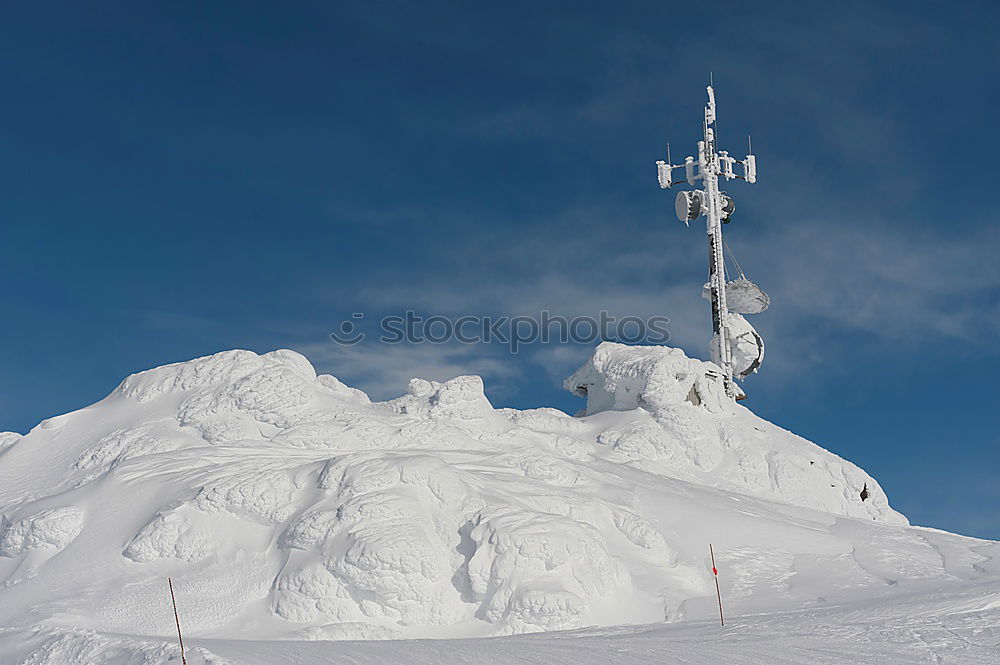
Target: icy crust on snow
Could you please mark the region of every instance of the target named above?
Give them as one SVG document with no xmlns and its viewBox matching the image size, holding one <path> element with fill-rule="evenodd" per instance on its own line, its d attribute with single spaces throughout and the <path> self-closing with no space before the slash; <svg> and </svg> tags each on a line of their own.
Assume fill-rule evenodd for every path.
<svg viewBox="0 0 1000 665">
<path fill-rule="evenodd" d="M 504 634 L 655 621 L 686 616 L 715 589 L 703 559 L 707 536 L 697 511 L 738 509 L 749 521 L 791 510 L 793 536 L 782 557 L 744 545 L 747 562 L 764 557 L 780 563 L 770 577 L 790 587 L 796 567 L 851 551 L 835 538 L 814 552 L 799 523 L 830 525 L 845 516 L 863 519 L 865 528 L 905 523 L 873 479 L 852 464 L 753 415 L 725 398 L 714 377 L 718 369 L 673 349 L 604 343 L 566 384 L 587 399 L 586 415 L 574 418 L 554 409 L 493 409 L 479 377 L 465 376 L 442 382 L 413 379 L 402 397 L 378 404 L 329 375 L 318 375 L 305 358 L 289 350 L 262 354 L 233 350 L 132 375 L 98 405 L 50 421 L 24 437 L 2 435 L 0 461 L 1 555 L 0 625 L 17 625 L 29 605 L 39 621 L 141 635 L 169 635 L 171 614 L 162 602 L 162 578 L 169 574 L 183 593 L 193 630 L 234 637 L 337 639 Z M 16 563 L 35 550 L 62 555 L 33 558 L 30 576 Z M 882 576 L 865 572 L 853 584 L 882 584 Z M 918 545 L 922 561 L 935 560 L 928 545 Z M 855 567 L 876 570 L 874 558 Z M 99 611 L 86 598 L 100 596 Z"/>
</svg>

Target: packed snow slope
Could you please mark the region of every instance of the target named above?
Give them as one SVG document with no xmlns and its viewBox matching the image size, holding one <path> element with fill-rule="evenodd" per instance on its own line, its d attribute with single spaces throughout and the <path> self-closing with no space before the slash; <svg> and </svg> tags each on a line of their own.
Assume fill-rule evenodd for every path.
<svg viewBox="0 0 1000 665">
<path fill-rule="evenodd" d="M 728 614 L 766 633 L 834 622 L 907 621 L 898 608 L 915 606 L 947 636 L 960 634 L 943 616 L 973 617 L 964 649 L 996 647 L 1000 582 L 1000 544 L 908 526 L 872 477 L 843 459 L 756 416 L 722 396 L 714 365 L 688 358 L 678 349 L 602 344 L 565 385 L 588 403 L 576 417 L 551 409 L 493 409 L 474 375 L 439 383 L 414 379 L 403 397 L 378 404 L 329 375 L 319 375 L 299 353 L 232 351 L 135 374 L 92 407 L 45 421 L 24 436 L 0 433 L 0 663 L 167 663 L 178 656 L 166 578 L 172 577 L 187 639 L 196 647 L 190 662 L 365 662 L 363 656 L 327 661 L 303 641 L 402 638 L 469 638 L 623 625 L 674 624 L 657 628 L 571 633 L 579 639 L 614 643 L 601 662 L 642 662 L 609 657 L 648 639 L 676 654 L 699 641 L 718 611 L 707 547 L 714 543 Z M 487 651 L 523 650 L 525 662 L 558 662 L 559 637 L 405 644 L 455 644 L 448 658 L 415 662 L 479 662 Z M 406 647 L 350 647 L 376 662 L 398 662 Z M 913 627 L 898 629 L 899 644 L 919 643 Z M 270 649 L 261 641 L 301 640 Z M 945 654 L 927 646 L 917 656 Z M 890 633 L 865 634 L 873 644 Z"/>
</svg>

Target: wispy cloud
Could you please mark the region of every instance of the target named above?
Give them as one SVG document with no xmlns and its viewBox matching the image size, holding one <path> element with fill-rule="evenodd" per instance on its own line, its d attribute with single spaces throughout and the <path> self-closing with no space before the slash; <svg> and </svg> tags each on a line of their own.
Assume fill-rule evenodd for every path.
<svg viewBox="0 0 1000 665">
<path fill-rule="evenodd" d="M 404 394 L 409 380 L 415 378 L 443 381 L 459 376 L 472 374 L 484 377 L 491 394 L 503 395 L 512 388 L 521 371 L 517 364 L 504 357 L 501 351 L 480 345 L 445 344 L 391 345 L 374 343 L 343 346 L 330 342 L 326 344 L 312 344 L 298 345 L 294 349 L 307 356 L 319 371 L 333 374 L 348 384 L 362 389 L 374 400 L 385 400 Z"/>
<path fill-rule="evenodd" d="M 990 231 L 978 236 L 917 234 L 879 225 L 875 220 L 868 228 L 845 227 L 832 222 L 801 225 L 751 241 L 750 253 L 758 258 L 781 257 L 760 263 L 779 300 L 801 312 L 879 336 L 921 341 L 934 334 L 974 343 L 982 340 L 981 329 L 996 330 L 998 321 L 988 305 L 1000 296 L 1000 269 L 987 248 L 997 246 L 1000 234 Z"/>
<path fill-rule="evenodd" d="M 877 220 L 805 218 L 755 231 L 740 229 L 731 234 L 742 265 L 773 297 L 773 309 L 755 319 L 770 342 L 769 371 L 795 376 L 814 363 L 837 363 L 847 334 L 859 333 L 904 349 L 918 349 L 939 340 L 951 340 L 997 351 L 983 334 L 1000 331 L 1000 270 L 987 249 L 1000 241 L 995 231 L 976 237 L 910 231 Z M 359 300 L 375 311 L 419 310 L 441 315 L 476 314 L 537 315 L 542 309 L 566 316 L 592 316 L 603 309 L 615 316 L 669 316 L 673 344 L 704 358 L 708 335 L 708 305 L 700 296 L 705 257 L 704 238 L 699 224 L 687 230 L 676 223 L 664 231 L 661 223 L 637 222 L 609 209 L 572 210 L 533 223 L 530 241 L 488 232 L 453 241 L 446 251 L 468 258 L 452 264 L 449 274 L 385 272 L 359 292 Z M 408 364 L 436 376 L 467 369 L 481 351 L 423 346 L 392 348 L 384 353 L 357 349 L 340 352 L 339 361 L 360 373 L 367 362 L 367 379 L 380 386 L 403 386 Z M 533 347 L 523 360 L 477 359 L 485 371 L 501 377 L 501 366 L 529 362 L 541 365 L 553 378 L 581 353 L 577 348 Z"/>
</svg>

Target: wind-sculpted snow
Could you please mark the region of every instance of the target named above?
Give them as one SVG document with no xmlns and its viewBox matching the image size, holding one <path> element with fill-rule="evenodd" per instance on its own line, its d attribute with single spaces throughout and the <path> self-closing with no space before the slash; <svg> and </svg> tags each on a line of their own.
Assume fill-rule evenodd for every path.
<svg viewBox="0 0 1000 665">
<path fill-rule="evenodd" d="M 727 575 L 725 593 L 735 612 L 830 603 L 847 594 L 876 596 L 937 580 L 968 581 L 1000 574 L 991 554 L 977 553 L 978 541 L 908 528 L 873 478 L 849 462 L 759 418 L 722 395 L 714 365 L 688 358 L 675 349 L 604 344 L 565 384 L 588 401 L 584 414 L 574 417 L 553 409 L 493 409 L 478 376 L 440 382 L 413 379 L 402 397 L 378 404 L 329 375 L 317 375 L 306 359 L 288 350 L 263 355 L 237 350 L 135 374 L 95 406 L 47 421 L 24 436 L 0 433 L 0 626 L 51 630 L 29 662 L 76 662 L 60 631 L 75 631 L 79 661 L 110 633 L 169 637 L 174 629 L 164 578 L 172 576 L 188 633 L 215 637 L 307 640 L 479 636 L 710 617 L 715 589 L 706 556 L 711 542 Z M 133 662 L 166 663 L 174 652 L 137 641 Z"/>
<path fill-rule="evenodd" d="M 44 548 L 58 550 L 65 548 L 80 532 L 83 526 L 84 513 L 81 509 L 73 507 L 65 507 L 39 512 L 6 524 L 4 526 L 0 540 L 0 555 L 7 557 L 15 557 L 29 551 Z"/>
<path fill-rule="evenodd" d="M 22 665 L 155 665 L 165 663 L 181 662 L 181 655 L 179 645 L 151 640 L 139 640 L 101 635 L 92 631 L 74 631 L 56 635 L 45 635 L 30 654 L 22 661 Z M 201 647 L 195 647 L 187 651 L 186 660 L 191 665 L 237 665 L 232 661 L 222 658 Z"/>
<path fill-rule="evenodd" d="M 168 395 L 184 393 L 199 388 L 209 388 L 222 385 L 230 385 L 242 378 L 264 367 L 266 362 L 263 358 L 249 351 L 235 350 L 220 353 L 186 362 L 167 365 L 135 374 L 125 379 L 119 386 L 116 392 L 127 398 L 143 403 Z"/>
<path fill-rule="evenodd" d="M 354 612 L 378 619 L 386 618 L 404 625 L 431 625 L 455 623 L 465 618 L 466 609 L 452 579 L 462 560 L 458 548 L 460 527 L 482 504 L 442 459 L 425 455 L 391 456 L 358 460 L 331 460 L 320 477 L 319 486 L 331 494 L 290 528 L 286 542 L 293 547 L 313 552 L 321 559 L 326 575 L 315 569 L 304 578 L 297 562 L 316 559 L 298 552 L 290 558 L 282 574 L 291 593 L 282 595 L 280 587 L 275 612 L 287 618 L 299 610 L 296 595 L 316 600 L 317 609 L 332 602 L 337 616 L 344 614 L 343 604 L 335 601 L 350 590 Z"/>
<path fill-rule="evenodd" d="M 834 513 L 895 523 L 906 523 L 904 518 L 889 507 L 887 497 L 873 478 L 852 464 L 807 441 L 758 418 L 724 396 L 719 383 L 710 377 L 718 370 L 712 364 L 687 358 L 680 350 L 663 347 L 635 347 L 603 342 L 588 362 L 564 382 L 567 388 L 587 398 L 587 415 L 609 410 L 625 411 L 631 414 L 598 435 L 598 441 L 642 468 L 680 478 Z"/>
<path fill-rule="evenodd" d="M 15 443 L 21 438 L 21 435 L 13 432 L 0 432 L 0 453 Z"/>
<path fill-rule="evenodd" d="M 297 511 L 294 496 L 298 489 L 288 472 L 281 470 L 254 473 L 238 477 L 231 477 L 203 486 L 193 501 L 193 505 L 198 509 L 208 513 L 225 512 L 266 523 L 281 524 Z"/>
<path fill-rule="evenodd" d="M 149 422 L 115 431 L 101 438 L 81 455 L 76 462 L 73 469 L 85 472 L 83 476 L 84 482 L 100 477 L 114 466 L 128 459 L 172 451 L 198 445 L 198 439 L 180 428 L 175 418 L 166 418 L 158 421 Z"/>
<path fill-rule="evenodd" d="M 606 410 L 630 410 L 641 407 L 656 417 L 688 402 L 714 414 L 731 414 L 739 411 L 738 407 L 726 397 L 719 382 L 711 380 L 709 374 L 719 369 L 710 363 L 687 358 L 680 349 L 664 347 L 634 347 L 607 342 L 600 344 L 586 364 L 563 382 L 566 389 L 588 399 L 586 413 L 590 415 Z"/>
<path fill-rule="evenodd" d="M 173 558 L 188 562 L 200 561 L 214 553 L 215 545 L 211 530 L 199 523 L 197 516 L 192 517 L 191 511 L 167 510 L 160 513 L 135 536 L 123 552 L 126 557 L 138 562 L 147 562 L 159 559 Z"/>
<path fill-rule="evenodd" d="M 599 529 L 589 524 L 552 513 L 511 508 L 484 511 L 470 535 L 477 549 L 468 566 L 471 589 L 476 599 L 482 601 L 481 610 L 486 621 L 502 625 L 511 633 L 574 628 L 583 625 L 589 606 L 613 595 L 631 592 L 631 580 L 622 563 L 608 551 L 606 540 Z"/>
</svg>

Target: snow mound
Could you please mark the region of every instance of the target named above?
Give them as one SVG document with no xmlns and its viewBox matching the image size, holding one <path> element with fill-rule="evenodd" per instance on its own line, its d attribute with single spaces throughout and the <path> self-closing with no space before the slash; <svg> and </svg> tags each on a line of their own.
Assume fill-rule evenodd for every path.
<svg viewBox="0 0 1000 665">
<path fill-rule="evenodd" d="M 0 555 L 7 557 L 15 557 L 31 550 L 46 548 L 60 550 L 66 547 L 79 534 L 83 527 L 84 513 L 81 509 L 73 507 L 65 507 L 49 510 L 45 510 L 5 525 L 0 543 Z"/>
<path fill-rule="evenodd" d="M 706 559 L 709 542 L 728 571 L 725 592 L 735 612 L 835 602 L 846 594 L 880 596 L 930 583 L 1000 575 L 977 541 L 908 527 L 871 476 L 847 461 L 756 416 L 723 396 L 716 365 L 688 358 L 677 349 L 603 343 L 565 384 L 588 403 L 578 418 L 552 409 L 493 409 L 479 377 L 465 376 L 442 382 L 413 379 L 402 397 L 379 403 L 314 368 L 299 353 L 231 351 L 130 375 L 109 397 L 86 409 L 47 421 L 24 436 L 0 434 L 0 624 L 15 630 L 42 628 L 57 638 L 36 644 L 32 662 L 87 662 L 99 643 L 115 654 L 122 634 L 169 637 L 174 629 L 164 578 L 172 576 L 187 633 L 218 638 L 312 640 L 480 636 L 711 617 L 715 585 Z M 146 636 L 111 662 L 167 662 L 176 655 Z"/>
<path fill-rule="evenodd" d="M 710 363 L 688 358 L 680 349 L 665 347 L 637 347 L 603 341 L 588 361 L 564 382 L 564 388 L 587 399 L 586 415 L 591 415 L 607 410 L 623 411 L 644 408 L 655 416 L 687 402 L 716 414 L 728 414 L 737 411 L 736 405 L 726 397 L 719 383 L 708 376 L 714 371 L 718 375 L 719 369 Z"/>
<path fill-rule="evenodd" d="M 475 599 L 482 601 L 483 619 L 514 633 L 575 628 L 583 625 L 589 606 L 617 593 L 631 591 L 629 575 L 622 563 L 608 551 L 608 544 L 599 529 L 586 523 L 550 513 L 505 508 L 484 513 L 470 535 L 476 546 L 475 554 L 468 563 L 469 580 Z"/>
<path fill-rule="evenodd" d="M 827 512 L 905 525 L 905 518 L 889 508 L 888 499 L 875 480 L 858 467 L 827 451 L 758 417 L 725 396 L 716 365 L 688 358 L 680 350 L 663 347 L 634 347 L 604 341 L 586 364 L 565 381 L 566 388 L 587 399 L 587 416 L 610 410 L 630 412 L 598 435 L 598 442 L 642 468 L 704 484 L 782 501 Z"/>
<path fill-rule="evenodd" d="M 213 551 L 214 541 L 211 530 L 199 524 L 197 518 L 175 510 L 160 513 L 135 536 L 123 552 L 126 557 L 138 562 L 147 562 L 159 559 L 173 558 L 188 562 L 199 561 L 208 557 Z"/>
</svg>

